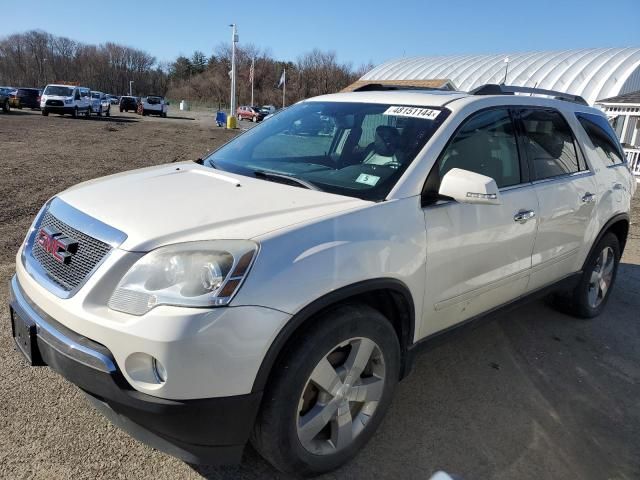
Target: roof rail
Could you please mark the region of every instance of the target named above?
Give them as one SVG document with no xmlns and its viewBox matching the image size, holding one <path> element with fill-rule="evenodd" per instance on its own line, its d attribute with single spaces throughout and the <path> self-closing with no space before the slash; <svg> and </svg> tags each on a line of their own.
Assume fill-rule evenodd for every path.
<svg viewBox="0 0 640 480">
<path fill-rule="evenodd" d="M 354 89 L 353 92 L 381 91 L 409 90 L 418 91 L 429 91 L 433 90 L 440 91 L 446 90 L 441 88 L 435 87 L 416 86 L 410 85 L 395 85 L 389 84 L 369 83 Z"/>
<path fill-rule="evenodd" d="M 583 97 L 562 92 L 538 88 L 492 84 L 487 84 L 478 87 L 468 92 L 472 95 L 513 95 L 516 93 L 524 93 L 550 96 L 556 99 L 567 101 L 583 105 L 589 105 Z"/>
</svg>

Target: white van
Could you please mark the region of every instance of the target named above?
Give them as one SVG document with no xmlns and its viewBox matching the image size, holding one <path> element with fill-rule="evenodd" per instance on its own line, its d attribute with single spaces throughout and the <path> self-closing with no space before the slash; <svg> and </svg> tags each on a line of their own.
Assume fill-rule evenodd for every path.
<svg viewBox="0 0 640 480">
<path fill-rule="evenodd" d="M 78 117 L 81 113 L 88 117 L 90 114 L 90 107 L 91 101 L 89 88 L 70 85 L 56 84 L 51 84 L 46 86 L 41 97 L 40 105 L 43 117 L 51 113 L 56 113 L 61 115 L 70 114 L 74 117 Z"/>
</svg>

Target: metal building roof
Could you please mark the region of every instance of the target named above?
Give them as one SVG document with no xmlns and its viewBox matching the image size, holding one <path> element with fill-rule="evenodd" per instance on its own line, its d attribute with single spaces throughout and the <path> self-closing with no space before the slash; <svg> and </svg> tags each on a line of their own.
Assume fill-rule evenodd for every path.
<svg viewBox="0 0 640 480">
<path fill-rule="evenodd" d="M 391 60 L 376 67 L 362 77 L 360 81 L 389 80 L 407 80 L 450 79 L 460 90 L 467 91 L 484 84 L 503 82 L 506 68 L 505 58 L 509 58 L 506 84 L 555 90 L 582 96 L 592 105 L 598 100 L 634 91 L 640 90 L 640 48 L 606 48 L 486 55 L 470 55 L 413 57 Z"/>
</svg>

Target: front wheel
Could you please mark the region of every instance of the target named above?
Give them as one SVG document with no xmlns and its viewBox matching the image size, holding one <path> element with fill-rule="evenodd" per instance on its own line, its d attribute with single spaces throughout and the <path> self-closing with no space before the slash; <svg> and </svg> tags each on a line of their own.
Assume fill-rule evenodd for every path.
<svg viewBox="0 0 640 480">
<path fill-rule="evenodd" d="M 4 100 L 6 101 L 3 103 L 2 109 L 4 113 L 9 113 L 10 111 L 10 106 L 8 100 Z"/>
<path fill-rule="evenodd" d="M 609 298 L 616 276 L 621 253 L 618 237 L 614 233 L 608 232 L 596 245 L 586 263 L 578 284 L 573 291 L 565 295 L 556 295 L 555 300 L 556 306 L 561 310 L 572 315 L 583 318 L 592 318 L 598 316 L 604 308 Z"/>
<path fill-rule="evenodd" d="M 48 116 L 49 114 L 48 110 L 45 108 L 46 109 L 42 109 L 41 114 L 44 116 Z"/>
<path fill-rule="evenodd" d="M 106 112 L 106 114 L 105 112 L 106 117 L 110 117 L 110 107 L 109 107 Z"/>
<path fill-rule="evenodd" d="M 274 367 L 265 392 L 263 403 L 252 434 L 252 445 L 280 471 L 305 475 L 315 475 L 335 469 L 355 456 L 373 435 L 389 406 L 399 376 L 400 348 L 397 335 L 390 322 L 377 310 L 362 304 L 352 304 L 339 307 L 317 318 L 311 327 L 299 336 Z"/>
<path fill-rule="evenodd" d="M 75 107 L 72 113 L 72 117 L 74 118 L 78 118 L 78 109 L 79 108 Z"/>
</svg>

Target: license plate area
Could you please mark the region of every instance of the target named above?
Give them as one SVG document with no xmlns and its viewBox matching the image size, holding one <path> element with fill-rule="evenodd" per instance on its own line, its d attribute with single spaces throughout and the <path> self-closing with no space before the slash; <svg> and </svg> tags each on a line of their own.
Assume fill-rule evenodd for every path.
<svg viewBox="0 0 640 480">
<path fill-rule="evenodd" d="M 35 323 L 28 319 L 20 315 L 12 307 L 11 312 L 12 332 L 14 340 L 19 350 L 24 356 L 31 366 L 40 366 L 45 365 L 41 358 L 37 343 L 37 329 Z"/>
</svg>

